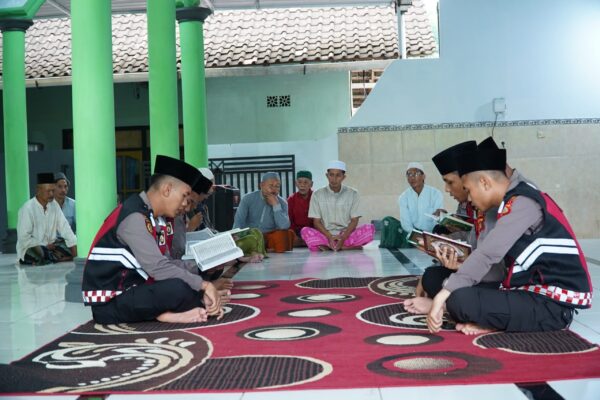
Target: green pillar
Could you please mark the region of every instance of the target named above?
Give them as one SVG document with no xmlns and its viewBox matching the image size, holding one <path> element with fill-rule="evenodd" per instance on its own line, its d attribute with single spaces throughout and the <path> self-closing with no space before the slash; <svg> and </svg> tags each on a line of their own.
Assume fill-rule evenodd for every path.
<svg viewBox="0 0 600 400">
<path fill-rule="evenodd" d="M 212 12 L 209 8 L 199 7 L 188 7 L 178 9 L 176 13 L 180 32 L 182 97 L 184 137 L 184 155 L 185 161 L 195 166 L 199 167 L 208 165 L 207 123 L 206 112 L 206 100 L 203 32 L 203 22 Z"/>
<path fill-rule="evenodd" d="M 116 166 L 112 47 L 111 18 L 111 0 L 71 0 L 72 40 L 72 92 L 74 143 L 74 163 L 76 187 L 78 252 L 80 257 L 86 257 L 95 234 L 107 216 L 116 205 Z"/>
<path fill-rule="evenodd" d="M 152 172 L 156 155 L 161 154 L 179 159 L 179 129 L 176 62 L 175 9 L 175 2 L 168 0 L 147 0 L 148 48 L 149 93 L 150 137 Z"/>
<path fill-rule="evenodd" d="M 25 32 L 32 24 L 32 20 L 16 19 L 1 19 L 0 24 L 0 30 L 2 31 L 3 61 L 2 69 L 3 77 L 4 144 L 5 164 L 6 198 L 8 229 L 16 229 L 19 209 L 29 198 L 29 175 L 28 160 L 26 100 L 25 75 Z"/>
</svg>

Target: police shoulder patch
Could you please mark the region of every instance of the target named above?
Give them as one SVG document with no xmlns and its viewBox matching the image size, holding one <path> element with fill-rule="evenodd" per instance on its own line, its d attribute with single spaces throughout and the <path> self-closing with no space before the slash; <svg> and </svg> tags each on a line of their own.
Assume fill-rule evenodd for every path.
<svg viewBox="0 0 600 400">
<path fill-rule="evenodd" d="M 502 208 L 498 210 L 498 218 L 500 218 L 507 215 L 512 211 L 512 207 L 513 203 L 516 198 L 516 196 L 514 196 L 509 199 L 503 203 L 503 207 Z"/>
</svg>

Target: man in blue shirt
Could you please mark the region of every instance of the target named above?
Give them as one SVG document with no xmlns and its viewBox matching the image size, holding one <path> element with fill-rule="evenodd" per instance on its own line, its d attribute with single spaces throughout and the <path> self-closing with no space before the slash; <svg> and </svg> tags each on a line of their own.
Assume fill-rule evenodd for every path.
<svg viewBox="0 0 600 400">
<path fill-rule="evenodd" d="M 440 191 L 432 187 L 425 184 L 425 175 L 423 165 L 417 162 L 410 162 L 406 170 L 406 175 L 407 181 L 410 186 L 399 196 L 398 201 L 400 212 L 400 220 L 390 216 L 383 218 L 380 247 L 387 248 L 407 248 L 412 247 L 408 242 L 407 237 L 413 229 L 432 231 L 436 221 L 425 214 L 432 214 L 439 215 L 443 205 L 443 197 Z"/>
<path fill-rule="evenodd" d="M 235 215 L 233 228 L 257 228 L 264 234 L 266 251 L 284 252 L 292 249 L 295 236 L 294 232 L 290 229 L 290 222 L 288 212 L 288 206 L 286 200 L 279 195 L 281 185 L 279 175 L 274 172 L 267 172 L 261 177 L 260 190 L 255 191 L 247 194 L 242 198 Z"/>
</svg>

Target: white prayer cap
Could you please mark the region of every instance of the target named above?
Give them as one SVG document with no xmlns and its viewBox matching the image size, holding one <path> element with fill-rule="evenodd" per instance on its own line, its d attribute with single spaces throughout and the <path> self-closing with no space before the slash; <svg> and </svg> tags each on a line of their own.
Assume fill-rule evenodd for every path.
<svg viewBox="0 0 600 400">
<path fill-rule="evenodd" d="M 407 167 L 406 170 L 408 173 L 408 170 L 413 169 L 417 169 L 421 171 L 422 172 L 424 172 L 424 168 L 422 164 L 418 162 L 410 162 Z"/>
<path fill-rule="evenodd" d="M 337 160 L 333 160 L 328 163 L 327 170 L 332 169 L 336 169 L 341 170 L 345 172 L 346 170 L 346 166 L 345 162 Z"/>
<path fill-rule="evenodd" d="M 201 167 L 203 168 L 198 168 L 199 172 L 206 178 L 210 180 L 214 180 L 214 175 L 210 169 L 205 167 Z"/>
</svg>

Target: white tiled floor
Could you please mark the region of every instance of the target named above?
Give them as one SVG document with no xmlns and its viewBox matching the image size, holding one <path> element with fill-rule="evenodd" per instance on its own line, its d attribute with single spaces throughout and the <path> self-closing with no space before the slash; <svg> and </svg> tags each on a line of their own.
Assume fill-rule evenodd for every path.
<svg viewBox="0 0 600 400">
<path fill-rule="evenodd" d="M 22 357 L 92 318 L 90 311 L 80 304 L 65 301 L 65 275 L 75 267 L 71 262 L 42 267 L 20 267 L 14 263 L 16 256 L 12 254 L 0 254 L 0 363 L 7 363 Z M 362 251 L 331 253 L 311 253 L 304 249 L 296 250 L 292 253 L 271 255 L 264 263 L 248 266 L 238 274 L 236 280 L 257 280 L 296 279 L 305 277 L 326 278 L 342 276 L 363 277 L 418 273 L 431 264 L 431 258 L 416 250 L 402 250 L 407 260 L 401 264 L 388 250 L 380 250 L 375 242 Z M 162 399 L 166 397 L 179 400 L 194 399 L 221 399 L 225 400 L 272 399 L 350 400 L 355 399 L 453 399 L 528 399 L 515 385 L 491 385 L 439 386 L 404 388 L 383 388 L 316 391 L 264 392 L 218 394 L 144 395 L 111 395 L 109 399 L 134 398 Z M 557 393 L 567 400 L 600 400 L 600 379 L 591 380 L 559 381 L 549 383 Z M 578 313 L 571 329 L 592 342 L 600 343 L 600 307 Z M 595 290 L 600 290 L 600 240 L 581 240 L 581 244 L 589 261 L 588 265 Z M 55 396 L 51 399 L 76 399 L 78 396 Z"/>
</svg>

